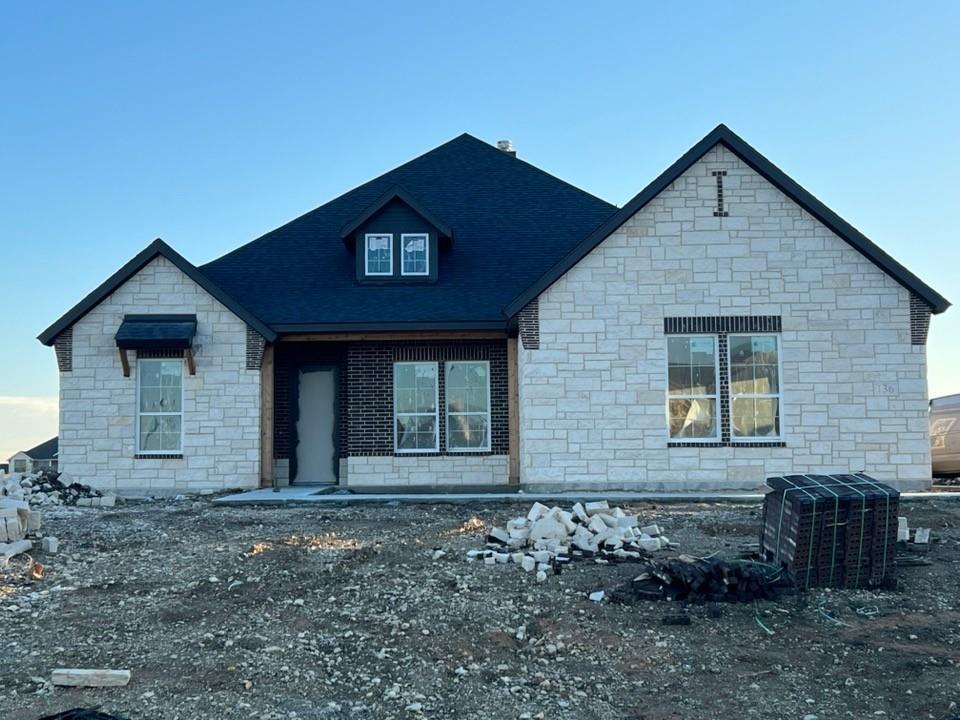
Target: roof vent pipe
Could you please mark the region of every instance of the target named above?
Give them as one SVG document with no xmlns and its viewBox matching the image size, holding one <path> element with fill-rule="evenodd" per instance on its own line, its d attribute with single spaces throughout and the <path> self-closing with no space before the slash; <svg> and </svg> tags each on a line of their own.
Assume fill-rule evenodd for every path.
<svg viewBox="0 0 960 720">
<path fill-rule="evenodd" d="M 516 157 L 517 154 L 515 149 L 514 149 L 510 140 L 498 140 L 496 144 L 498 149 L 506 153 L 512 157 Z"/>
</svg>

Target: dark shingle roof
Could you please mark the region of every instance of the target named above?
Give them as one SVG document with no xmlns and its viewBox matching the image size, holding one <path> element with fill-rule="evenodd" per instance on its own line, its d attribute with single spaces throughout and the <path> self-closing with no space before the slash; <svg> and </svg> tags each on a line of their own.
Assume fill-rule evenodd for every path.
<svg viewBox="0 0 960 720">
<path fill-rule="evenodd" d="M 466 133 L 200 268 L 203 273 L 274 330 L 362 326 L 400 327 L 505 324 L 504 307 L 616 211 L 616 207 L 550 175 Z M 379 286 L 357 285 L 353 255 L 341 238 L 342 229 L 393 188 L 400 188 L 450 227 L 456 239 L 453 249 L 441 255 L 438 281 L 431 285 Z"/>
<path fill-rule="evenodd" d="M 55 458 L 58 452 L 58 437 L 55 437 L 26 451 L 25 454 L 34 460 L 47 460 Z"/>
</svg>

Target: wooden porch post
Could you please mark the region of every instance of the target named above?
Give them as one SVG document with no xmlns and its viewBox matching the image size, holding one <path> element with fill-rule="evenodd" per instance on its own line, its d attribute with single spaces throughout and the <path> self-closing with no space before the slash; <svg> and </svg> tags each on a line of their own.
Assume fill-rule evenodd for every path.
<svg viewBox="0 0 960 720">
<path fill-rule="evenodd" d="M 260 459 L 260 483 L 261 487 L 273 486 L 274 476 L 273 459 L 274 433 L 274 345 L 265 345 L 261 365 L 261 394 L 260 439 L 261 448 Z"/>
<path fill-rule="evenodd" d="M 519 486 L 520 476 L 519 437 L 519 408 L 518 385 L 518 358 L 517 337 L 507 338 L 508 403 L 508 441 L 509 463 L 509 485 L 514 486 Z"/>
</svg>

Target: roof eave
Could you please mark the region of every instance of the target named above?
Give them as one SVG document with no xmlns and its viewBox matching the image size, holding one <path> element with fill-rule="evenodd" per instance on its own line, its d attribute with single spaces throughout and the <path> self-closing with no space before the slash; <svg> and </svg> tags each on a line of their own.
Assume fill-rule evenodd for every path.
<svg viewBox="0 0 960 720">
<path fill-rule="evenodd" d="M 452 239 L 453 235 L 453 230 L 427 210 L 407 192 L 398 186 L 394 186 L 384 193 L 358 216 L 343 226 L 340 231 L 341 240 L 348 241 L 352 239 L 355 232 L 384 208 L 388 204 L 396 198 L 408 206 L 437 230 L 439 236 Z"/>
</svg>

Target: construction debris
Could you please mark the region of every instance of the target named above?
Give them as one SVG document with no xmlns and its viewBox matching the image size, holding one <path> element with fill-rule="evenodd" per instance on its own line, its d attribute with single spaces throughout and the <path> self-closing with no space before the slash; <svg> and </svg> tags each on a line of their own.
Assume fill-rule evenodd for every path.
<svg viewBox="0 0 960 720">
<path fill-rule="evenodd" d="M 97 710 L 80 708 L 75 708 L 70 710 L 40 718 L 40 720 L 124 720 L 118 716 L 108 715 Z"/>
<path fill-rule="evenodd" d="M 63 668 L 53 670 L 51 676 L 52 685 L 76 687 L 115 687 L 128 685 L 132 673 L 128 670 L 92 669 L 74 669 Z"/>
<path fill-rule="evenodd" d="M 543 582 L 549 569 L 558 574 L 564 564 L 573 560 L 592 559 L 599 564 L 609 564 L 615 562 L 637 562 L 649 557 L 652 552 L 670 548 L 671 544 L 656 524 L 640 527 L 638 517 L 627 513 L 620 507 L 611 508 L 606 501 L 575 503 L 569 511 L 535 502 L 527 513 L 510 521 L 505 528 L 493 527 L 488 531 L 486 548 L 467 551 L 467 561 L 481 560 L 489 565 L 513 562 L 527 572 L 537 571 L 537 580 Z"/>
<path fill-rule="evenodd" d="M 781 593 L 794 587 L 794 581 L 791 575 L 774 565 L 754 561 L 742 560 L 727 561 L 716 557 L 702 559 L 682 554 L 679 558 L 660 561 L 649 561 L 637 577 L 611 594 L 612 601 L 628 604 L 639 601 L 656 600 L 679 600 L 693 602 L 748 602 L 761 599 L 775 599 Z"/>
<path fill-rule="evenodd" d="M 61 505 L 69 505 L 99 507 L 113 507 L 117 501 L 115 495 L 105 495 L 87 485 L 72 482 L 66 473 L 57 474 L 47 471 L 28 474 L 15 473 L 0 479 L 0 498 L 11 498 L 24 501 L 34 506 Z"/>
<path fill-rule="evenodd" d="M 11 558 L 17 555 L 28 552 L 32 549 L 33 543 L 29 540 L 22 539 L 12 543 L 0 544 L 0 566 L 6 565 Z"/>
</svg>

